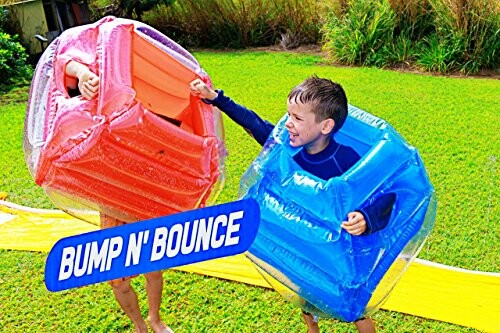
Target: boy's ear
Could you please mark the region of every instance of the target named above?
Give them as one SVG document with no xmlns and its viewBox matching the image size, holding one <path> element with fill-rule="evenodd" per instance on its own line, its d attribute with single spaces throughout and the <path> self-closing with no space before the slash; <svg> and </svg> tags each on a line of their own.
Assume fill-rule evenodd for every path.
<svg viewBox="0 0 500 333">
<path fill-rule="evenodd" d="M 335 125 L 335 121 L 333 119 L 329 118 L 325 120 L 323 120 L 322 133 L 322 134 L 327 135 L 331 133 Z"/>
</svg>

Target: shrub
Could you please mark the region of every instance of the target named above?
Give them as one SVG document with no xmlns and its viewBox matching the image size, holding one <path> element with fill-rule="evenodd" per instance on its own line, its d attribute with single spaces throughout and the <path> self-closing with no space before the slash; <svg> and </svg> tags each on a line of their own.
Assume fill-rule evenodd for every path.
<svg viewBox="0 0 500 333">
<path fill-rule="evenodd" d="M 16 10 L 12 7 L 5 6 L 7 7 L 0 8 L 0 31 L 4 32 L 12 36 L 17 35 L 21 44 L 23 37 L 23 30 L 20 22 L 16 14 Z M 22 45 L 25 47 L 27 45 Z"/>
<path fill-rule="evenodd" d="M 145 21 L 173 39 L 185 46 L 217 48 L 239 48 L 274 45 L 282 39 L 287 39 L 287 46 L 293 46 L 303 43 L 316 43 L 319 39 L 319 32 L 321 24 L 321 15 L 318 15 L 318 8 L 322 7 L 319 0 L 185 0 L 176 2 L 170 7 L 162 7 L 156 11 L 149 13 L 144 17 Z"/>
<path fill-rule="evenodd" d="M 104 15 L 110 15 L 132 19 L 142 20 L 142 15 L 147 11 L 151 10 L 160 5 L 168 6 L 172 4 L 174 0 L 147 0 L 139 1 L 121 0 L 113 1 L 105 7 Z"/>
<path fill-rule="evenodd" d="M 286 49 L 291 49 L 304 44 L 317 44 L 321 39 L 321 28 L 324 23 L 324 18 L 327 8 L 322 5 L 320 1 L 310 0 L 296 0 L 292 1 L 274 1 L 276 16 L 276 23 L 280 32 L 279 43 Z"/>
<path fill-rule="evenodd" d="M 28 83 L 33 73 L 32 67 L 27 62 L 28 56 L 25 49 L 18 40 L 17 35 L 12 36 L 0 30 L 0 76 L 2 79 L 0 82 L 0 91 L 4 91 L 16 85 Z"/>
<path fill-rule="evenodd" d="M 428 35 L 434 31 L 432 11 L 432 8 L 428 0 L 389 0 L 391 7 L 395 13 L 396 17 L 397 25 L 395 33 L 395 37 L 400 37 L 415 42 Z"/>
<path fill-rule="evenodd" d="M 324 34 L 324 42 L 323 49 L 328 52 L 331 58 L 336 61 L 347 64 L 368 65 L 383 65 L 386 61 L 384 55 L 387 55 L 387 43 L 392 42 L 394 32 L 396 25 L 396 17 L 394 12 L 387 1 L 361 0 L 353 0 L 348 3 L 346 11 L 340 14 L 333 11 L 328 14 L 327 21 L 322 30 Z"/>
<path fill-rule="evenodd" d="M 330 12 L 322 30 L 324 34 L 324 48 L 332 60 L 340 63 L 383 67 L 403 63 L 407 65 L 416 64 L 429 71 L 436 71 L 444 73 L 455 71 L 472 74 L 482 69 L 498 69 L 500 60 L 500 2 L 485 0 L 353 0 L 349 1 L 337 0 L 336 5 Z"/>
<path fill-rule="evenodd" d="M 385 44 L 380 51 L 380 63 L 379 67 L 392 66 L 411 66 L 415 59 L 415 55 L 417 52 L 417 47 L 414 41 L 406 34 L 400 34 L 391 42 Z"/>
<path fill-rule="evenodd" d="M 416 63 L 426 70 L 443 73 L 447 73 L 453 70 L 456 66 L 457 57 L 460 51 L 456 43 L 454 44 L 452 40 L 443 39 L 437 34 L 433 34 L 423 39 L 423 40 L 419 45 L 421 50 Z"/>
<path fill-rule="evenodd" d="M 500 62 L 500 6 L 498 2 L 486 0 L 430 0 L 434 10 L 435 24 L 437 37 L 440 41 L 439 46 L 447 49 L 442 51 L 443 54 L 450 54 L 454 56 L 447 65 L 454 70 L 459 70 L 465 73 L 475 73 L 481 69 L 498 69 Z"/>
</svg>

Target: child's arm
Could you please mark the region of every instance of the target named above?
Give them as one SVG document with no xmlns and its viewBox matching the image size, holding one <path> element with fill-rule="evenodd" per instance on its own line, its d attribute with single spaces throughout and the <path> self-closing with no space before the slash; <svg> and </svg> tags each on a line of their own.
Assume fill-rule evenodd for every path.
<svg viewBox="0 0 500 333">
<path fill-rule="evenodd" d="M 348 213 L 348 220 L 343 222 L 341 226 L 349 233 L 356 236 L 364 234 L 366 235 L 381 230 L 386 227 L 389 221 L 396 198 L 395 193 L 388 193 L 378 198 L 374 203 L 356 211 Z"/>
<path fill-rule="evenodd" d="M 207 86 L 204 82 L 198 79 L 190 83 L 191 91 L 193 95 L 201 97 L 204 103 L 211 104 L 215 106 L 225 113 L 234 121 L 245 129 L 259 144 L 264 145 L 264 144 L 274 127 L 274 125 L 269 122 L 262 119 L 254 112 L 241 105 L 238 104 L 228 97 L 224 95 L 223 90 L 214 90 Z"/>
<path fill-rule="evenodd" d="M 214 90 L 209 87 L 200 79 L 196 79 L 190 83 L 191 92 L 193 95 L 201 97 L 202 99 L 206 99 L 211 101 L 215 99 L 217 97 L 218 93 Z"/>
<path fill-rule="evenodd" d="M 66 66 L 65 72 L 66 76 L 66 81 L 65 83 L 68 88 L 74 89 L 77 87 L 83 97 L 89 100 L 94 98 L 98 95 L 99 89 L 99 77 L 94 73 L 85 65 L 75 61 L 71 60 Z"/>
</svg>

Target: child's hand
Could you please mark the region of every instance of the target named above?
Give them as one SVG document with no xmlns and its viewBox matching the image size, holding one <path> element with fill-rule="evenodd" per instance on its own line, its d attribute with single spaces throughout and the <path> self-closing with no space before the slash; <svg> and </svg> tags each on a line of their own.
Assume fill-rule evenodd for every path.
<svg viewBox="0 0 500 333">
<path fill-rule="evenodd" d="M 357 236 L 361 235 L 366 230 L 367 226 L 366 221 L 363 215 L 359 212 L 351 212 L 347 214 L 348 218 L 348 221 L 344 221 L 342 222 L 341 227 L 349 233 L 349 234 Z"/>
<path fill-rule="evenodd" d="M 81 94 L 86 99 L 90 100 L 94 98 L 98 95 L 99 89 L 99 77 L 94 73 L 87 68 L 79 72 L 77 76 L 78 78 L 78 87 Z"/>
<path fill-rule="evenodd" d="M 99 77 L 89 69 L 89 67 L 83 64 L 73 60 L 70 60 L 66 65 L 65 72 L 67 76 L 66 79 L 66 86 L 73 89 L 77 87 L 76 79 L 78 80 L 78 88 L 81 95 L 85 98 L 89 100 L 94 98 L 98 95 L 99 89 Z"/>
<path fill-rule="evenodd" d="M 212 89 L 205 84 L 201 79 L 196 79 L 190 83 L 190 87 L 192 95 L 198 96 L 204 99 L 212 100 L 216 98 L 218 94 L 217 93 L 217 92 Z"/>
</svg>

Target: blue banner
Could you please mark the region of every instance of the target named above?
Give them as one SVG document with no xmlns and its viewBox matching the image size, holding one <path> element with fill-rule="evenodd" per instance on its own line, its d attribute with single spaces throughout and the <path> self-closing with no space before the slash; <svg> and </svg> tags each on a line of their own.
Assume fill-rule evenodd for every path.
<svg viewBox="0 0 500 333">
<path fill-rule="evenodd" d="M 45 282 L 47 289 L 54 292 L 101 282 L 165 269 L 227 256 L 243 253 L 252 245 L 258 231 L 260 220 L 259 206 L 253 198 L 190 211 L 69 237 L 59 240 L 53 247 L 48 256 L 45 269 Z"/>
</svg>

